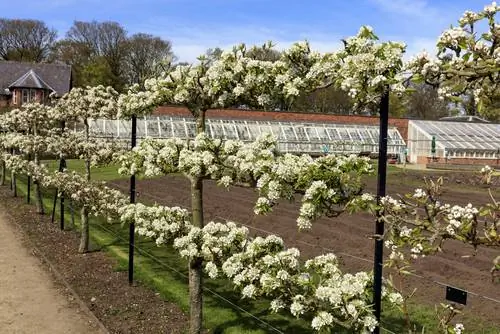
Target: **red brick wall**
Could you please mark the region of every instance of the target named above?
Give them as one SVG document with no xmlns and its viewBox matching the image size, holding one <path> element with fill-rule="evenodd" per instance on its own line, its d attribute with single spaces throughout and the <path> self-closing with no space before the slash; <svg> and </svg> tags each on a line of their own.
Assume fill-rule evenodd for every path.
<svg viewBox="0 0 500 334">
<path fill-rule="evenodd" d="M 8 97 L 4 95 L 0 95 L 0 107 L 5 107 L 9 106 L 9 99 Z"/>
<path fill-rule="evenodd" d="M 311 113 L 260 111 L 233 109 L 213 109 L 207 111 L 206 116 L 209 118 L 234 119 L 269 120 L 270 121 L 295 121 L 317 123 L 357 124 L 364 125 L 379 125 L 379 118 L 374 116 L 342 115 Z M 175 106 L 160 106 L 153 114 L 186 117 L 191 117 L 191 114 L 187 108 Z M 396 126 L 405 141 L 408 139 L 408 119 L 396 118 L 389 118 L 389 126 Z"/>
</svg>

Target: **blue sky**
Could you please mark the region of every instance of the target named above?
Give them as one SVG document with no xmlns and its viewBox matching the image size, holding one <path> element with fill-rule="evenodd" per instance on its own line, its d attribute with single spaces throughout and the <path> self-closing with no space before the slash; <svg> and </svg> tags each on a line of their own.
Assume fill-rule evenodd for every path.
<svg viewBox="0 0 500 334">
<path fill-rule="evenodd" d="M 279 49 L 289 46 L 292 42 L 306 39 L 310 41 L 314 49 L 324 52 L 334 50 L 340 46 L 340 39 L 355 34 L 361 25 L 367 24 L 372 26 L 381 39 L 403 41 L 408 44 L 408 54 L 413 54 L 424 49 L 431 51 L 439 34 L 457 20 L 465 10 L 480 10 L 491 0 L 288 0 L 24 0 L 13 5 L 11 0 L 0 0 L 1 17 L 41 19 L 58 31 L 61 38 L 75 20 L 89 21 L 94 20 L 102 21 L 109 20 L 120 22 L 131 33 L 141 32 L 150 33 L 172 41 L 174 51 L 181 61 L 193 61 L 208 48 L 218 46 L 224 48 L 243 42 L 250 44 L 261 44 L 268 40 L 274 41 Z"/>
</svg>

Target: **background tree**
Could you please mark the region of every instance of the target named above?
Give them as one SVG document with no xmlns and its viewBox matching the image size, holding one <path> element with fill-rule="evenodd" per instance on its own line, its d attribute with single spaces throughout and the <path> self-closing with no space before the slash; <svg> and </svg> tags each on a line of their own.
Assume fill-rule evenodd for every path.
<svg viewBox="0 0 500 334">
<path fill-rule="evenodd" d="M 500 122 L 500 92 L 499 90 L 496 94 L 484 100 L 483 105 L 481 112 L 481 116 L 490 121 L 495 122 Z"/>
<path fill-rule="evenodd" d="M 408 97 L 406 117 L 427 120 L 436 120 L 443 117 L 450 116 L 451 112 L 447 102 L 444 100 L 439 98 L 437 90 L 431 86 L 426 84 L 420 84 L 414 86 L 415 91 Z"/>
<path fill-rule="evenodd" d="M 126 41 L 124 72 L 128 85 L 137 84 L 143 85 L 144 81 L 149 78 L 156 77 L 176 59 L 172 50 L 172 46 L 171 42 L 149 34 L 138 33 L 133 35 Z"/>
<path fill-rule="evenodd" d="M 14 19 L 0 19 L 0 57 L 5 60 L 32 62 L 39 62 L 46 61 L 48 58 L 57 36 L 57 32 L 53 29 L 48 28 L 44 22 L 36 20 Z"/>
<path fill-rule="evenodd" d="M 390 92 L 389 99 L 389 115 L 392 117 L 406 117 L 408 112 L 408 96 L 405 94 L 397 94 L 393 92 Z"/>
<path fill-rule="evenodd" d="M 293 105 L 290 110 L 297 111 L 334 114 L 345 115 L 353 114 L 353 104 L 351 99 L 347 93 L 335 87 L 331 86 L 323 89 L 301 95 Z"/>
<path fill-rule="evenodd" d="M 254 46 L 247 51 L 246 54 L 247 57 L 252 59 L 266 61 L 271 61 L 273 62 L 279 60 L 281 56 L 281 52 L 275 49 L 274 48 L 275 45 L 271 42 L 267 42 L 261 46 Z"/>
<path fill-rule="evenodd" d="M 216 47 L 214 48 L 210 48 L 205 52 L 205 56 L 211 64 L 212 63 L 216 60 L 220 59 L 221 55 L 222 55 L 223 51 L 220 47 Z"/>
<path fill-rule="evenodd" d="M 63 57 L 61 60 L 74 66 L 75 78 L 78 86 L 103 84 L 101 85 L 109 85 L 118 90 L 123 90 L 126 83 L 123 75 L 125 54 L 127 37 L 125 29 L 118 22 L 99 22 L 95 21 L 89 22 L 75 21 L 67 33 L 66 38 L 58 43 L 56 53 L 59 56 Z"/>
</svg>

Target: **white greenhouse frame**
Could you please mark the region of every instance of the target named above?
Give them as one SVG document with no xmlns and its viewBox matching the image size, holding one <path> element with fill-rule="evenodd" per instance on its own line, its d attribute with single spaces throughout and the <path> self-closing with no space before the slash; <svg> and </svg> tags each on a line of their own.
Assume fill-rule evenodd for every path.
<svg viewBox="0 0 500 334">
<path fill-rule="evenodd" d="M 280 152 L 297 154 L 304 153 L 314 155 L 322 154 L 326 152 L 347 154 L 365 152 L 378 153 L 379 130 L 378 126 L 345 124 L 285 122 L 233 119 L 206 119 L 206 132 L 213 138 L 241 140 L 245 142 L 252 142 L 263 133 L 270 133 L 278 138 Z M 174 137 L 186 139 L 195 137 L 195 120 L 190 118 L 163 116 L 150 116 L 137 119 L 137 139 L 152 138 L 170 138 Z M 131 121 L 117 120 L 96 119 L 89 122 L 92 136 L 119 140 L 130 140 L 131 132 Z M 406 144 L 396 127 L 390 127 L 388 133 L 388 154 L 400 154 L 404 149 Z"/>
<path fill-rule="evenodd" d="M 436 140 L 436 152 L 433 157 L 447 159 L 460 158 L 483 159 L 500 159 L 500 124 L 484 123 L 477 123 L 438 121 L 410 120 L 408 126 L 408 146 L 410 162 L 416 163 L 419 156 L 432 157 L 431 148 L 432 137 L 434 136 Z"/>
</svg>

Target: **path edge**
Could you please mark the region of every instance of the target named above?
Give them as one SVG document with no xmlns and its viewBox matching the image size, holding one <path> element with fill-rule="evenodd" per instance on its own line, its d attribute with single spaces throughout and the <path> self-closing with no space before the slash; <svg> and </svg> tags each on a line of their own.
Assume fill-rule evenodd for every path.
<svg viewBox="0 0 500 334">
<path fill-rule="evenodd" d="M 97 316 L 91 311 L 87 305 L 53 264 L 39 248 L 35 246 L 33 242 L 29 237 L 25 235 L 24 237 L 25 241 L 34 252 L 36 257 L 42 262 L 55 278 L 60 283 L 68 290 L 80 307 L 97 325 L 105 334 L 110 334 L 109 330 L 108 330 Z M 23 231 L 21 226 L 7 210 L 5 210 L 5 206 L 1 205 L 4 209 L 2 213 L 10 222 L 15 224 L 19 230 Z"/>
</svg>

